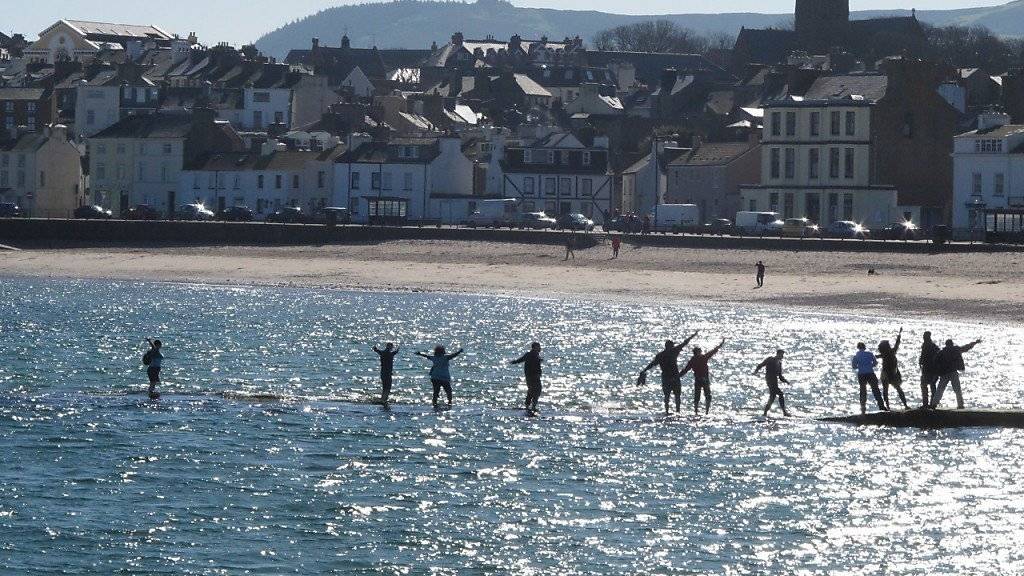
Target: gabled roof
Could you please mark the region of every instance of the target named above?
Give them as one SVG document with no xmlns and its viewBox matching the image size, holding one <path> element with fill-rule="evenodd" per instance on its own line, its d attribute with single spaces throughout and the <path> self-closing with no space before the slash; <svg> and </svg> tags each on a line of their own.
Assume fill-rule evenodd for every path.
<svg viewBox="0 0 1024 576">
<path fill-rule="evenodd" d="M 852 74 L 848 75 L 825 76 L 817 79 L 805 93 L 804 98 L 808 100 L 832 100 L 849 98 L 859 96 L 870 102 L 876 102 L 885 96 L 888 84 L 888 77 L 881 74 Z"/>
<path fill-rule="evenodd" d="M 612 51 L 586 51 L 585 56 L 588 65 L 594 67 L 606 67 L 610 64 L 617 63 L 629 63 L 634 66 L 637 79 L 650 85 L 657 84 L 664 69 L 674 68 L 681 73 L 692 73 L 699 72 L 708 74 L 712 79 L 725 81 L 734 79 L 727 71 L 712 62 L 702 55 L 694 54 L 681 54 L 642 52 Z"/>
<path fill-rule="evenodd" d="M 735 45 L 735 51 L 743 55 L 748 62 L 763 64 L 773 64 L 784 62 L 788 56 L 794 49 L 796 45 L 796 35 L 794 31 L 777 29 L 754 29 L 742 28 L 738 36 Z"/>
<path fill-rule="evenodd" d="M 339 163 L 390 163 L 413 164 L 427 164 L 433 161 L 440 153 L 438 138 L 423 138 L 407 137 L 405 138 L 395 138 L 387 142 L 375 141 L 362 144 L 356 149 L 347 151 L 335 160 Z M 400 148 L 406 146 L 416 146 L 419 150 L 416 158 L 400 157 L 399 152 Z"/>
<path fill-rule="evenodd" d="M 303 170 L 309 162 L 317 161 L 322 162 L 332 162 L 345 151 L 345 146 L 340 144 L 329 149 L 321 151 L 291 150 L 276 151 L 270 154 L 265 155 L 249 152 L 215 153 L 207 155 L 188 170 L 196 171 L 289 171 L 293 172 Z"/>
<path fill-rule="evenodd" d="M 126 117 L 92 137 L 93 139 L 116 138 L 186 138 L 191 128 L 191 117 L 186 114 L 162 113 L 158 112 L 152 114 L 134 115 Z"/>
<path fill-rule="evenodd" d="M 525 74 L 517 74 L 519 73 L 513 75 L 520 88 L 527 96 L 546 97 L 552 97 L 551 93 L 535 81 Z"/>
</svg>

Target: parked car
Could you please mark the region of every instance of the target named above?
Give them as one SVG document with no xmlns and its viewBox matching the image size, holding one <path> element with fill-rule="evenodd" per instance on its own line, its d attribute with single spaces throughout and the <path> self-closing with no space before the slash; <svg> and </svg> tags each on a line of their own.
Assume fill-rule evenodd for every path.
<svg viewBox="0 0 1024 576">
<path fill-rule="evenodd" d="M 567 213 L 562 215 L 556 220 L 558 228 L 579 231 L 590 231 L 594 230 L 595 224 L 593 221 L 587 218 L 583 214 L 575 213 Z"/>
<path fill-rule="evenodd" d="M 338 224 L 342 225 L 351 223 L 351 214 L 348 208 L 340 207 L 326 207 L 317 211 L 312 218 L 314 222 L 322 224 Z"/>
<path fill-rule="evenodd" d="M 295 207 L 285 206 L 266 216 L 264 220 L 269 223 L 304 223 L 308 222 L 308 218 L 302 212 L 301 208 Z"/>
<path fill-rule="evenodd" d="M 628 223 L 626 218 L 622 216 L 613 216 L 605 221 L 602 226 L 603 230 L 610 232 L 614 231 L 621 232 L 625 232 L 628 226 Z"/>
<path fill-rule="evenodd" d="M 557 228 L 558 224 L 556 219 L 549 217 L 545 212 L 520 213 L 516 220 L 516 227 L 540 230 Z"/>
<path fill-rule="evenodd" d="M 720 235 L 730 235 L 735 234 L 736 230 L 731 220 L 726 219 L 717 219 L 705 224 L 705 233 Z"/>
<path fill-rule="evenodd" d="M 186 221 L 209 221 L 214 219 L 215 215 L 212 211 L 208 209 L 200 202 L 195 204 L 187 204 L 180 206 L 175 215 L 175 219 Z"/>
<path fill-rule="evenodd" d="M 780 234 L 784 223 L 776 212 L 763 212 L 741 211 L 736 214 L 735 226 L 737 230 L 744 234 L 761 235 L 776 235 Z"/>
<path fill-rule="evenodd" d="M 855 222 L 851 221 L 836 221 L 829 226 L 826 231 L 827 236 L 835 238 L 859 238 L 863 239 L 870 236 L 870 230 Z"/>
<path fill-rule="evenodd" d="M 650 214 L 650 221 L 652 225 L 652 230 L 660 232 L 688 232 L 700 229 L 700 208 L 693 204 L 658 204 Z"/>
<path fill-rule="evenodd" d="M 216 218 L 223 221 L 242 222 L 250 222 L 254 220 L 254 214 L 252 210 L 244 206 L 232 206 L 218 212 Z"/>
<path fill-rule="evenodd" d="M 520 214 L 519 210 L 520 202 L 514 199 L 494 199 L 481 201 L 474 212 L 468 216 L 466 223 L 471 226 L 511 227 L 515 225 Z"/>
<path fill-rule="evenodd" d="M 160 212 L 148 205 L 142 204 L 128 210 L 123 215 L 123 219 L 128 220 L 159 220 L 163 218 Z"/>
<path fill-rule="evenodd" d="M 85 205 L 76 209 L 73 214 L 74 218 L 79 219 L 112 219 L 112 212 L 97 205 Z"/>
<path fill-rule="evenodd" d="M 889 225 L 882 229 L 881 236 L 886 239 L 897 240 L 914 240 L 918 238 L 920 230 L 918 226 L 911 221 L 906 221 L 896 222 Z"/>
<path fill-rule="evenodd" d="M 0 203 L 0 217 L 5 218 L 16 218 L 23 217 L 24 213 L 21 208 L 14 203 Z"/>
<path fill-rule="evenodd" d="M 818 225 L 806 218 L 789 218 L 784 221 L 782 229 L 782 236 L 796 238 L 819 237 L 822 235 Z"/>
</svg>

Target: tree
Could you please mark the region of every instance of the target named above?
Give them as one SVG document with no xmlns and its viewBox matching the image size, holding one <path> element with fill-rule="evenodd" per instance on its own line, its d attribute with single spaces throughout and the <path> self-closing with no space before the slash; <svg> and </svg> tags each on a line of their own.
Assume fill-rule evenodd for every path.
<svg viewBox="0 0 1024 576">
<path fill-rule="evenodd" d="M 618 26 L 598 32 L 594 38 L 594 46 L 599 50 L 610 50 L 640 52 L 675 53 L 705 53 L 711 45 L 711 40 L 690 29 L 679 26 L 669 20 L 657 20 Z"/>
</svg>

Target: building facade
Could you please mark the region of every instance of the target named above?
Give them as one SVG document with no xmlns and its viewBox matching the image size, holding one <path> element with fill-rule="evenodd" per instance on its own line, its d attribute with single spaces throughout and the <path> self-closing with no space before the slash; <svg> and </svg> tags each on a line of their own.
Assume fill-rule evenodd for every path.
<svg viewBox="0 0 1024 576">
<path fill-rule="evenodd" d="M 761 148 L 756 140 L 741 142 L 703 143 L 696 149 L 681 155 L 668 163 L 666 186 L 663 202 L 670 204 L 694 204 L 699 207 L 702 221 L 707 222 L 722 218 L 733 220 L 741 204 L 741 187 L 759 183 L 762 169 Z"/>
<path fill-rule="evenodd" d="M 979 129 L 956 136 L 953 156 L 954 172 L 952 224 L 956 235 L 975 237 L 985 227 L 984 216 L 986 209 L 1024 208 L 1024 125 L 1010 124 L 1010 116 L 999 113 L 989 113 L 979 116 Z"/>
<path fill-rule="evenodd" d="M 71 218 L 74 210 L 86 202 L 81 153 L 77 146 L 68 140 L 68 131 L 64 125 L 45 126 L 40 132 L 24 134 L 17 139 L 0 145 L 0 201 L 17 203 L 29 217 L 47 218 Z"/>
</svg>

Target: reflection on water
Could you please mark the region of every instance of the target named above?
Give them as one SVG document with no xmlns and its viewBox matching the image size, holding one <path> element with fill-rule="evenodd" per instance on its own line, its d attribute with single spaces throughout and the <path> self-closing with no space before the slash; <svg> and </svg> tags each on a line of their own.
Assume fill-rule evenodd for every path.
<svg viewBox="0 0 1024 576">
<path fill-rule="evenodd" d="M 919 431 L 819 425 L 812 417 L 857 411 L 857 393 L 847 362 L 856 342 L 893 338 L 900 322 L 856 314 L 814 314 L 761 307 L 661 306 L 416 294 L 404 295 L 91 282 L 16 281 L 0 284 L 0 398 L 0 565 L 13 573 L 108 573 L 249 574 L 309 573 L 398 574 L 945 573 L 1006 574 L 1024 571 L 1020 547 L 1024 486 L 1015 478 L 1023 463 L 1020 430 Z M 1013 407 L 1020 404 L 1022 332 L 1014 327 L 904 320 L 907 340 L 901 355 L 911 397 L 917 399 L 914 349 L 924 328 L 939 338 L 986 339 L 968 358 L 965 389 L 969 405 Z M 713 417 L 662 419 L 656 374 L 646 388 L 636 389 L 634 376 L 666 339 L 696 329 L 704 346 L 730 339 L 713 364 Z M 439 342 L 468 348 L 454 363 L 456 406 L 450 413 L 430 410 L 426 363 L 410 354 Z M 801 419 L 762 422 L 757 418 L 767 392 L 751 369 L 778 345 L 787 349 L 788 401 Z M 526 418 L 516 409 L 525 393 L 520 368 L 505 365 L 535 339 L 544 343 L 547 371 L 540 418 Z M 150 334 L 165 340 L 164 398 L 155 404 L 129 392 L 144 389 L 141 340 Z M 370 404 L 378 392 L 372 342 L 402 342 L 392 410 Z M 280 394 L 281 402 L 248 401 L 251 394 Z"/>
</svg>

